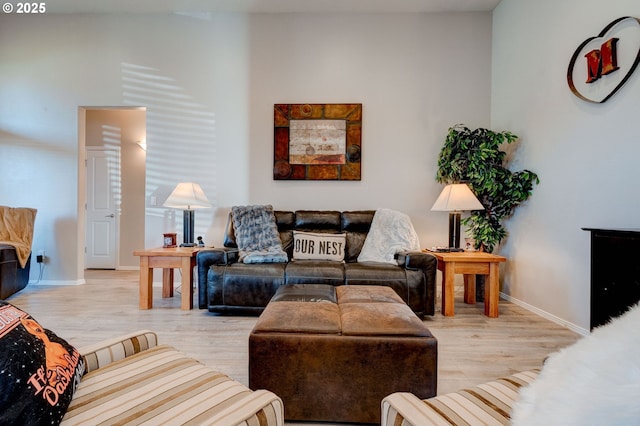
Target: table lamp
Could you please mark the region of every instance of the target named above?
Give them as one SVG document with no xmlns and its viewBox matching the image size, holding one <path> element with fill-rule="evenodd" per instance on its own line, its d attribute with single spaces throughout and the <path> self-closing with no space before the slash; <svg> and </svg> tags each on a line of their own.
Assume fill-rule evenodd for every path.
<svg viewBox="0 0 640 426">
<path fill-rule="evenodd" d="M 460 246 L 460 233 L 461 211 L 478 210 L 484 210 L 483 206 L 470 189 L 467 184 L 461 183 L 457 184 L 448 184 L 442 191 L 430 211 L 449 211 L 449 248 L 453 251 L 461 251 Z"/>
<path fill-rule="evenodd" d="M 212 206 L 198 183 L 187 182 L 185 183 L 179 183 L 163 204 L 164 207 L 176 208 L 183 209 L 183 240 L 182 247 L 193 247 L 197 244 L 194 243 L 194 209 L 201 208 L 208 208 Z"/>
</svg>

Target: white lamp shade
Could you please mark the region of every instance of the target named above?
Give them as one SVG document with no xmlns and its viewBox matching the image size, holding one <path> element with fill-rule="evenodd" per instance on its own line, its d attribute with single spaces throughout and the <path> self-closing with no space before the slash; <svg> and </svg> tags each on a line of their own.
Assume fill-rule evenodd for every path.
<svg viewBox="0 0 640 426">
<path fill-rule="evenodd" d="M 433 211 L 459 211 L 480 210 L 484 210 L 483 206 L 470 189 L 467 184 L 449 184 L 444 188 L 431 209 Z"/>
<path fill-rule="evenodd" d="M 164 207 L 187 209 L 205 208 L 212 207 L 199 184 L 188 182 L 184 183 L 179 183 L 163 204 Z"/>
</svg>

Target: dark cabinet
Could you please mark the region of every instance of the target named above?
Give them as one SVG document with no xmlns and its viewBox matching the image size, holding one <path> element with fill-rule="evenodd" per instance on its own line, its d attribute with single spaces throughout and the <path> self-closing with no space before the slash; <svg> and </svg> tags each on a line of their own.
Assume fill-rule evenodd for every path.
<svg viewBox="0 0 640 426">
<path fill-rule="evenodd" d="M 606 323 L 612 318 L 621 315 L 630 307 L 640 300 L 640 229 L 608 229 L 582 228 L 591 233 L 591 316 L 590 323 L 591 329 Z"/>
</svg>

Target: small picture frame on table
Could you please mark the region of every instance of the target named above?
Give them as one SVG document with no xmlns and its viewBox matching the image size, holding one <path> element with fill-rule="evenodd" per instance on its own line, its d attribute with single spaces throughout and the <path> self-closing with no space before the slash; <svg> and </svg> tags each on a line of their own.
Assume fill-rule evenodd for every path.
<svg viewBox="0 0 640 426">
<path fill-rule="evenodd" d="M 163 241 L 163 248 L 170 248 L 177 247 L 177 234 L 175 233 L 164 233 L 163 236 L 164 236 Z"/>
</svg>

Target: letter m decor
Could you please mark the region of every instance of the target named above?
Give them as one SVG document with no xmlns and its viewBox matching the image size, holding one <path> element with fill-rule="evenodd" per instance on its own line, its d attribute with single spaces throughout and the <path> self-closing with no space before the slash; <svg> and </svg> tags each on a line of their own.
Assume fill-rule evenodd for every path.
<svg viewBox="0 0 640 426">
<path fill-rule="evenodd" d="M 623 17 L 615 20 L 605 27 L 597 36 L 586 39 L 575 51 L 570 61 L 567 76 L 568 84 L 572 92 L 579 98 L 589 102 L 603 103 L 621 88 L 634 72 L 640 61 L 640 19 L 632 17 Z M 584 65 L 576 67 L 576 63 L 580 58 L 584 58 Z"/>
<path fill-rule="evenodd" d="M 588 75 L 586 83 L 591 83 L 599 79 L 603 75 L 609 74 L 619 69 L 617 65 L 617 58 L 616 45 L 619 39 L 617 38 L 612 38 L 602 44 L 600 49 L 595 49 L 587 53 L 585 56 L 587 60 L 587 73 Z"/>
</svg>

